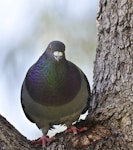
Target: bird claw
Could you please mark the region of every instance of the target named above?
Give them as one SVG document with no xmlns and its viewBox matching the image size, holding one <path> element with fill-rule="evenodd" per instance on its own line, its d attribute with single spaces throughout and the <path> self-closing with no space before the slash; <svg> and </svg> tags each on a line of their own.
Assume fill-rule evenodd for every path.
<svg viewBox="0 0 133 150">
<path fill-rule="evenodd" d="M 34 144 L 42 144 L 42 147 L 45 148 L 46 148 L 46 143 L 49 142 L 55 141 L 55 137 L 51 137 L 51 138 L 48 137 L 44 134 L 42 137 L 37 140 L 32 141 L 31 143 Z"/>
<path fill-rule="evenodd" d="M 80 129 L 72 125 L 73 126 L 71 126 L 64 132 L 69 133 L 73 133 L 75 136 L 78 132 L 79 133 L 83 132 L 87 130 L 87 127 L 84 127 L 80 128 Z"/>
</svg>

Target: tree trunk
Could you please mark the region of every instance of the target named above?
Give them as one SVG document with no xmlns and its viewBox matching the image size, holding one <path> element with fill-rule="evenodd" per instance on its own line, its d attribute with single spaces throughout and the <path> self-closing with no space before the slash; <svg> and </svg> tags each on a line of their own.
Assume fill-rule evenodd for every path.
<svg viewBox="0 0 133 150">
<path fill-rule="evenodd" d="M 100 121 L 105 126 L 111 130 L 112 134 L 117 137 L 112 141 L 111 140 L 107 148 L 113 150 L 125 149 L 123 150 L 131 149 L 133 150 L 133 0 L 101 0 L 100 3 L 99 12 L 97 17 L 98 25 L 98 44 L 96 57 L 94 71 L 93 99 L 92 103 L 93 111 L 93 116 L 96 121 Z"/>
<path fill-rule="evenodd" d="M 133 4 L 131 0 L 100 0 L 98 16 L 97 15 L 98 29 L 98 43 L 95 63 L 94 70 L 94 83 L 92 93 L 92 99 L 91 103 L 92 111 L 89 115 L 86 121 L 80 121 L 82 122 L 76 125 L 80 127 L 85 126 L 89 127 L 87 131 L 81 134 L 75 135 L 62 133 L 56 135 L 56 140 L 47 147 L 48 150 L 79 150 L 133 150 L 133 88 L 133 34 Z M 0 150 L 15 150 L 20 149 L 24 150 L 35 149 L 42 149 L 41 146 L 35 146 L 31 145 L 29 141 L 24 137 L 11 125 L 3 118 L 0 115 Z"/>
</svg>

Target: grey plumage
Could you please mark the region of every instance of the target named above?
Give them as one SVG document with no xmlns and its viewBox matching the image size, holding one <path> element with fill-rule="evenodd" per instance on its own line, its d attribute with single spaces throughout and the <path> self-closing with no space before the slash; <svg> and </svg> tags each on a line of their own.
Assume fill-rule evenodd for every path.
<svg viewBox="0 0 133 150">
<path fill-rule="evenodd" d="M 46 50 L 38 60 L 28 71 L 23 83 L 21 93 L 21 101 L 23 109 L 28 119 L 36 124 L 40 128 L 42 129 L 43 133 L 47 134 L 47 132 L 52 125 L 57 124 L 65 124 L 69 126 L 78 119 L 81 113 L 86 111 L 89 103 L 90 93 L 90 87 L 86 77 L 82 71 L 74 64 L 65 58 L 65 46 L 62 42 L 58 41 L 52 41 L 48 46 Z"/>
</svg>

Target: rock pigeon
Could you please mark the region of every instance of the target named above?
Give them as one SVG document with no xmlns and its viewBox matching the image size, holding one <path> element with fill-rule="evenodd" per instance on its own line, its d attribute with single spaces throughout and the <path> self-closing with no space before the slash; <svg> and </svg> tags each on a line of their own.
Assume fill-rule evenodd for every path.
<svg viewBox="0 0 133 150">
<path fill-rule="evenodd" d="M 39 142 L 41 141 L 43 147 L 46 147 L 46 143 L 53 140 L 46 135 L 48 131 L 53 125 L 58 124 L 65 124 L 66 126 L 71 128 L 68 132 L 72 130 L 72 132 L 82 132 L 82 128 L 81 130 L 73 126 L 71 126 L 73 122 L 77 120 L 82 112 L 85 112 L 88 108 L 89 101 L 90 95 L 90 87 L 86 77 L 79 67 L 74 64 L 66 59 L 65 54 L 65 46 L 62 42 L 58 41 L 52 41 L 48 46 L 45 51 L 40 57 L 35 64 L 32 65 L 28 71 L 24 80 L 21 91 L 21 103 L 25 114 L 30 121 L 36 123 L 37 126 L 42 130 L 43 134 L 42 138 L 40 138 Z"/>
</svg>

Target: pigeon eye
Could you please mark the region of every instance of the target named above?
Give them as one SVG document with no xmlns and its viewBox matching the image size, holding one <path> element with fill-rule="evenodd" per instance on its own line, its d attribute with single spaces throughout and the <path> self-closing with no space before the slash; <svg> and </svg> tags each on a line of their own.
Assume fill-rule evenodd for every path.
<svg viewBox="0 0 133 150">
<path fill-rule="evenodd" d="M 50 44 L 49 46 L 49 50 L 51 51 L 52 50 L 52 46 Z"/>
</svg>

